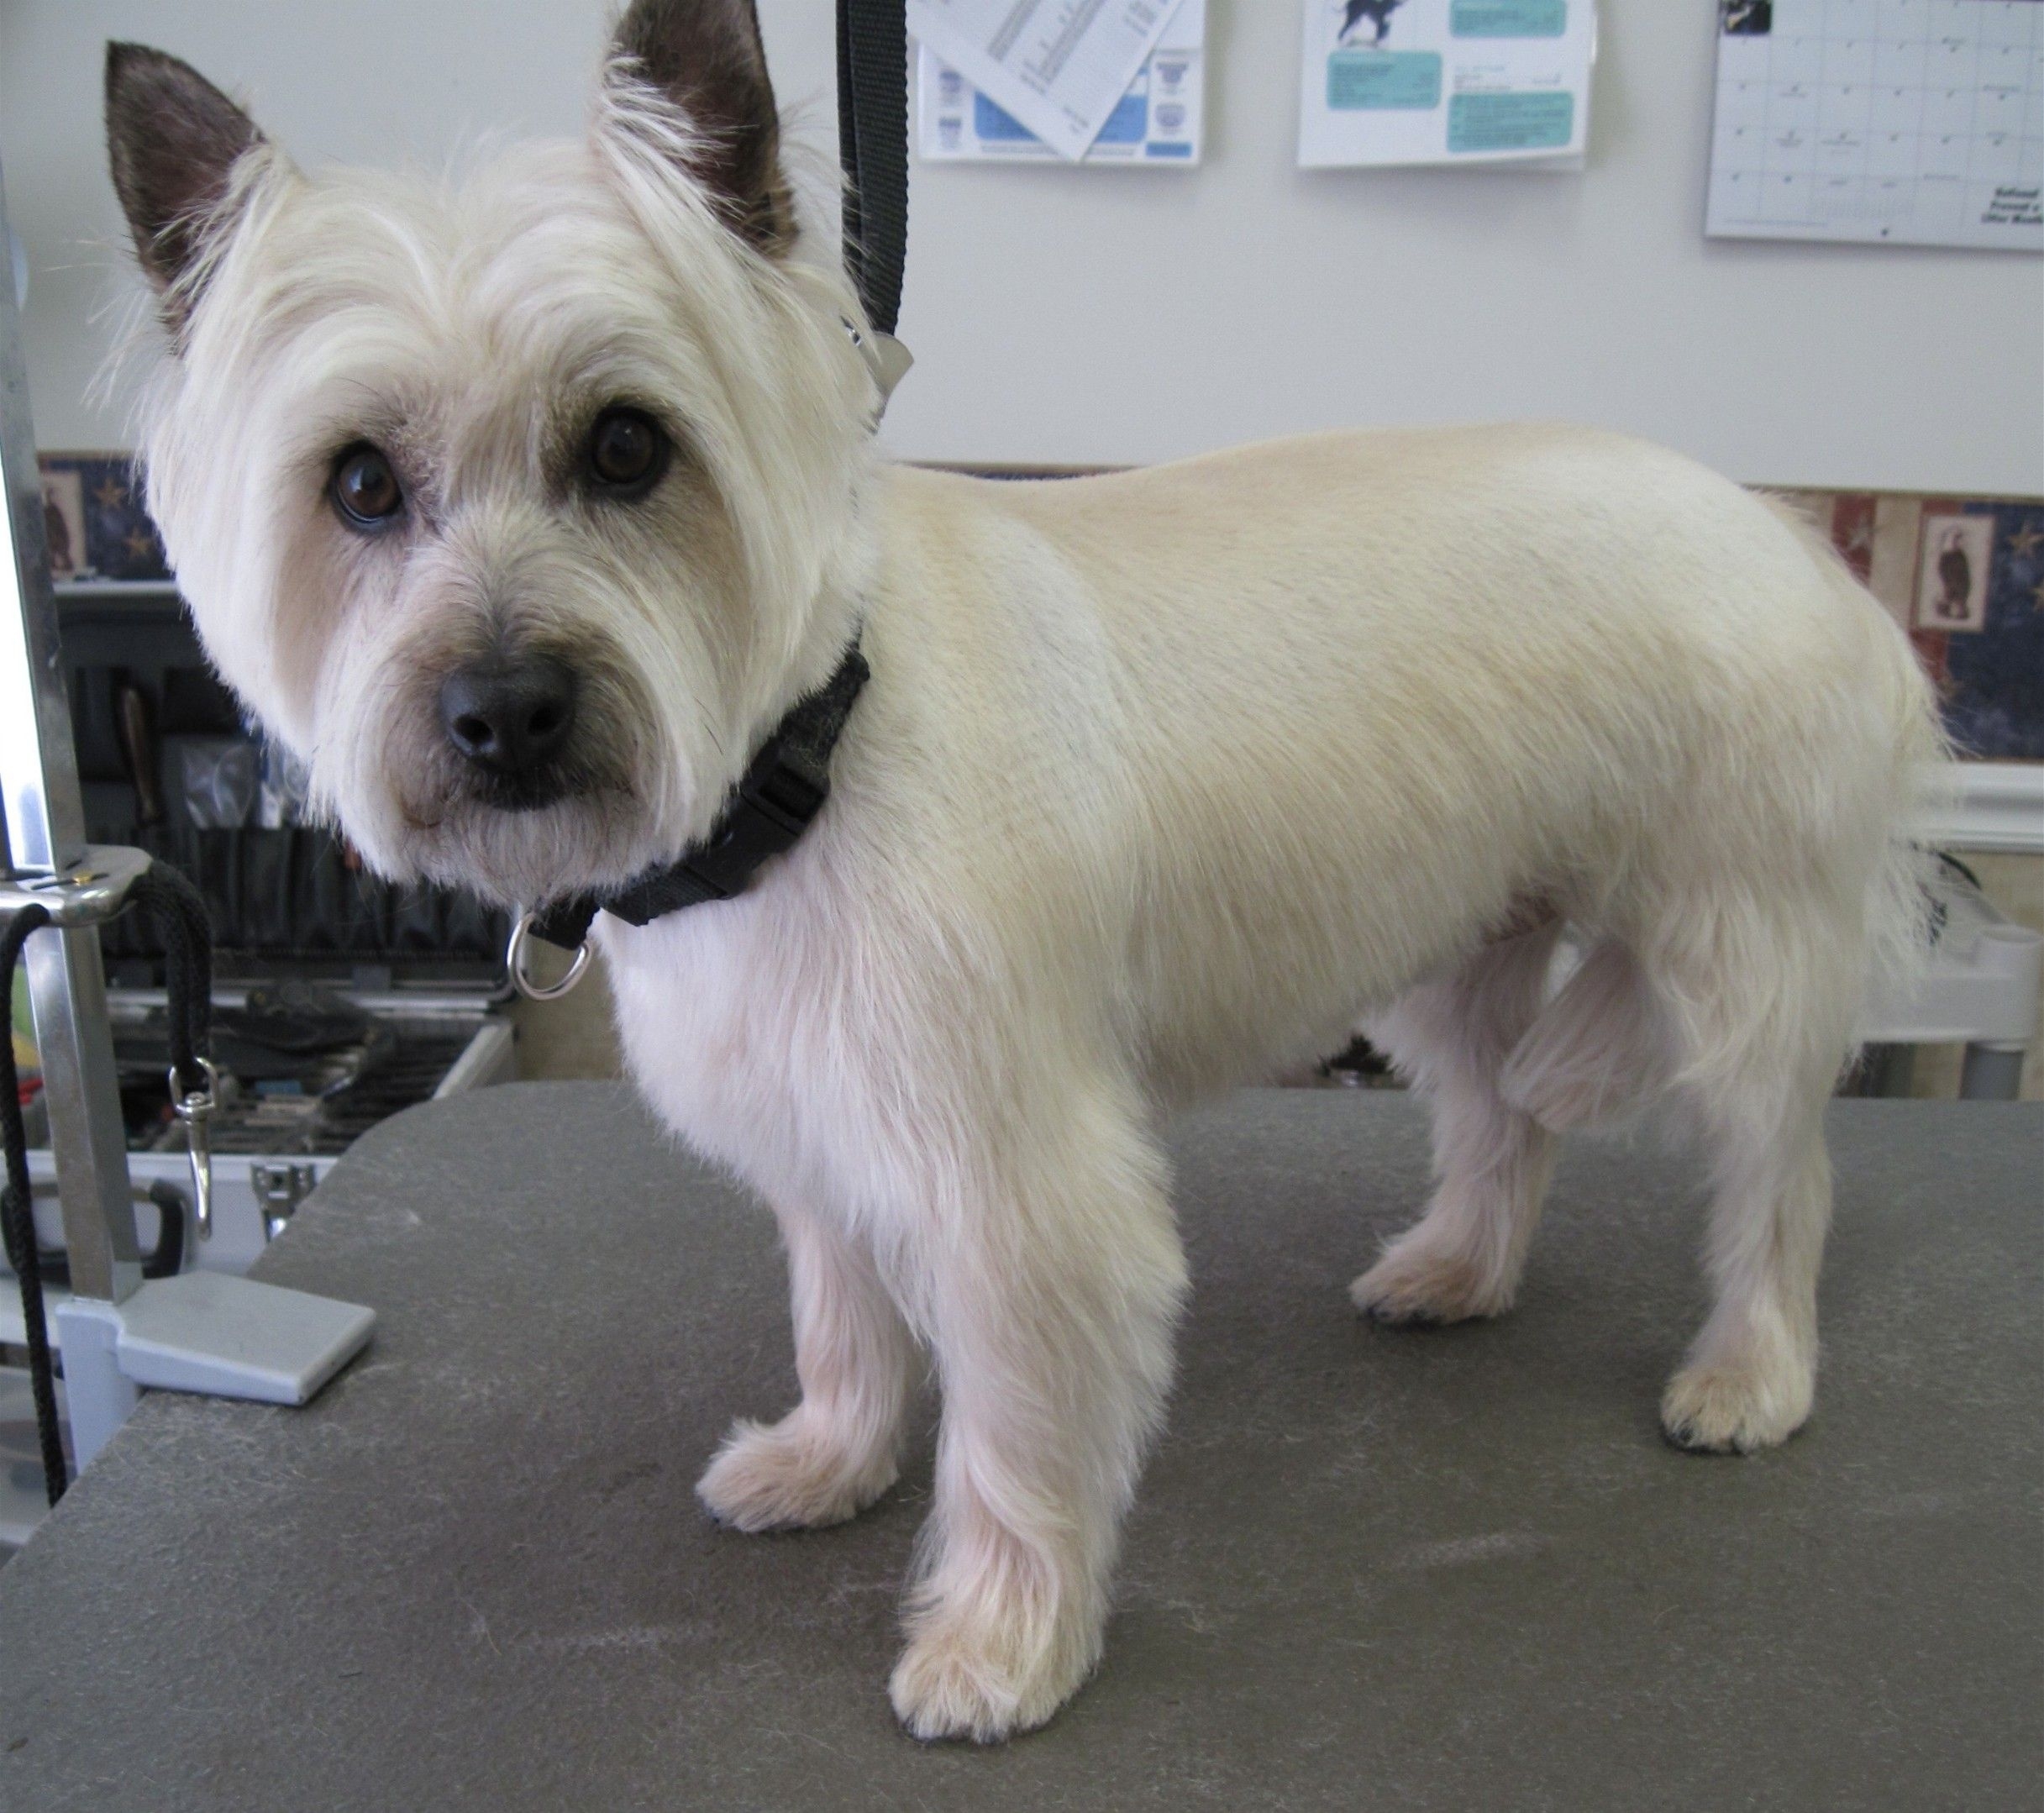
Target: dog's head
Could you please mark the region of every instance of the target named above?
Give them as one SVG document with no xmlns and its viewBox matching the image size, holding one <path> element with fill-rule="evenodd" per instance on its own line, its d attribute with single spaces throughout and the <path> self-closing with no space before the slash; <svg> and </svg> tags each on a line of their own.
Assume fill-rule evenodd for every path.
<svg viewBox="0 0 2044 1813">
<path fill-rule="evenodd" d="M 585 140 L 521 149 L 456 184 L 356 170 L 307 176 L 233 102 L 181 61 L 139 46 L 109 47 L 106 89 L 112 172 L 170 344 L 142 434 L 151 505 L 210 656 L 270 732 L 309 761 L 314 796 L 381 871 L 461 884 L 509 903 L 619 881 L 703 833 L 765 726 L 828 673 L 851 628 L 863 576 L 859 510 L 875 392 L 843 321 L 855 311 L 837 273 L 804 257 L 780 159 L 778 123 L 752 0 L 638 0 L 619 25 Z"/>
</svg>

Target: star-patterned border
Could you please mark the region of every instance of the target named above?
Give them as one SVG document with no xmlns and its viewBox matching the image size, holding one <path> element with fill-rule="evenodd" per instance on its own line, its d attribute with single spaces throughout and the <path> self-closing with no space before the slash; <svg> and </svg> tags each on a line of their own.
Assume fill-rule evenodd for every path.
<svg viewBox="0 0 2044 1813">
<path fill-rule="evenodd" d="M 1842 554 L 1905 629 L 1937 685 L 1947 726 L 1963 755 L 1988 761 L 2044 761 L 2044 500 L 1894 493 L 1807 491 L 1788 494 L 1831 538 Z M 1918 594 L 1925 577 L 1924 526 L 1931 518 L 1987 516 L 1993 523 L 1984 620 L 1976 629 L 1917 628 L 1927 616 Z"/>
</svg>

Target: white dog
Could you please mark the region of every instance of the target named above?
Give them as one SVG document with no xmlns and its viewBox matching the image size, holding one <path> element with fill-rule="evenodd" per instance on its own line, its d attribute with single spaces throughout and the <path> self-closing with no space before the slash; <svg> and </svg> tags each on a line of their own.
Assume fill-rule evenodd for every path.
<svg viewBox="0 0 2044 1813">
<path fill-rule="evenodd" d="M 1782 1442 L 1809 1414 L 1817 1353 L 1814 1292 L 1831 1192 L 1819 1117 L 1849 1048 L 1870 951 L 1911 934 L 1914 862 L 1897 831 L 1913 764 L 1941 757 L 1927 689 L 1897 628 L 1806 528 L 1682 458 L 1605 434 L 1547 428 L 1322 437 L 1085 481 L 996 484 L 885 465 L 873 451 L 874 382 L 845 323 L 857 308 L 827 254 L 799 244 L 751 0 L 639 0 L 621 24 L 586 140 L 518 150 L 456 187 L 362 171 L 307 175 L 191 69 L 136 46 L 109 51 L 109 131 L 116 180 L 171 344 L 144 437 L 152 502 L 212 658 L 273 733 L 309 760 L 315 792 L 376 868 L 531 904 L 622 885 L 703 838 L 763 738 L 861 642 L 872 673 L 830 761 L 836 791 L 809 831 L 735 898 L 596 930 L 632 1072 L 666 1123 L 754 1185 L 778 1215 L 789 1254 L 801 1403 L 776 1423 L 739 1422 L 700 1483 L 705 1505 L 740 1530 L 834 1523 L 889 1489 L 919 1351 L 931 1352 L 944 1397 L 934 1495 L 892 1700 L 913 1733 L 993 1739 L 1045 1721 L 1099 1658 L 1117 1529 L 1165 1397 L 1185 1275 L 1156 1129 L 1174 1104 L 1341 1044 L 1361 1018 L 1433 1096 L 1439 1180 L 1427 1211 L 1353 1286 L 1361 1309 L 1395 1322 L 1493 1316 L 1511 1303 L 1560 1132 L 1659 1098 L 1683 1108 L 1709 1155 L 1713 1312 L 1665 1394 L 1664 1425 L 1684 1445 L 1741 1451 Z M 1588 955 L 1557 994 L 1547 979 L 1564 924 Z"/>
</svg>

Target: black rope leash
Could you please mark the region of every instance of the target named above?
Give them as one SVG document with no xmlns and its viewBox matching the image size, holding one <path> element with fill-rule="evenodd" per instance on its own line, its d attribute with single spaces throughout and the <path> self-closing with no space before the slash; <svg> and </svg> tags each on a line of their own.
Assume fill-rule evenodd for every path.
<svg viewBox="0 0 2044 1813">
<path fill-rule="evenodd" d="M 13 980 L 21 950 L 29 935 L 51 922 L 48 909 L 34 904 L 18 910 L 0 933 L 0 998 L 9 1004 L 9 1035 L 0 1042 L 0 1140 L 4 1142 L 6 1185 L 0 1213 L 7 1255 L 18 1280 L 38 1436 L 50 1505 L 55 1506 L 69 1479 L 55 1403 L 54 1370 L 45 1316 L 39 1254 L 35 1235 L 18 1076 L 13 1056 L 12 1027 Z"/>
<path fill-rule="evenodd" d="M 32 933 L 53 923 L 48 909 L 33 903 L 17 911 L 0 932 L 0 1000 L 9 1003 L 10 1035 L 0 1043 L 0 1144 L 4 1144 L 5 1190 L 0 1196 L 0 1232 L 19 1286 L 39 1441 L 50 1505 L 55 1506 L 67 1489 L 68 1474 L 55 1400 L 54 1360 L 49 1338 L 40 1256 L 35 1234 L 25 1130 L 11 1033 L 13 979 L 23 947 Z M 138 877 L 129 890 L 127 904 L 141 908 L 155 920 L 166 948 L 170 1076 L 174 1110 L 190 1128 L 202 1233 L 208 1231 L 210 1190 L 204 1121 L 213 1103 L 213 1073 L 209 1060 L 213 937 L 204 901 L 192 882 L 174 869 L 155 863 Z M 174 1198 L 151 1195 L 165 1220 L 158 1253 L 172 1243 L 182 1253 L 181 1222 L 173 1237 Z"/>
<path fill-rule="evenodd" d="M 156 862 L 139 876 L 130 890 L 129 901 L 154 917 L 166 948 L 168 1031 L 173 1085 L 179 1095 L 210 1094 L 209 1062 L 213 945 L 208 912 L 197 887 L 180 870 Z"/>
</svg>

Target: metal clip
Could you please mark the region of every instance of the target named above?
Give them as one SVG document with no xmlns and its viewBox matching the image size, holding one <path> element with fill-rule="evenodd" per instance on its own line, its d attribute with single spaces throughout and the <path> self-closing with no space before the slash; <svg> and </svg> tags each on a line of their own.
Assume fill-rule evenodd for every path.
<svg viewBox="0 0 2044 1813">
<path fill-rule="evenodd" d="M 560 980 L 549 985 L 534 982 L 526 972 L 525 959 L 530 943 L 537 938 L 533 929 L 538 915 L 530 911 L 521 912 L 510 934 L 506 959 L 511 980 L 519 993 L 535 1001 L 551 1001 L 563 997 L 573 990 L 583 976 L 592 954 L 587 942 L 577 948 L 570 968 Z"/>
<path fill-rule="evenodd" d="M 181 1090 L 176 1065 L 172 1064 L 167 1075 L 174 1112 L 186 1125 L 194 1195 L 194 1217 L 199 1238 L 210 1240 L 212 1230 L 213 1186 L 208 1122 L 218 1104 L 216 1068 L 208 1059 L 198 1056 L 195 1060 L 205 1075 L 203 1088 L 187 1093 Z"/>
<path fill-rule="evenodd" d="M 875 427 L 885 413 L 894 392 L 915 361 L 906 345 L 893 335 L 875 330 L 864 332 L 849 318 L 841 316 L 841 322 L 853 345 L 864 364 L 878 393 L 878 405 L 872 418 Z"/>
</svg>

